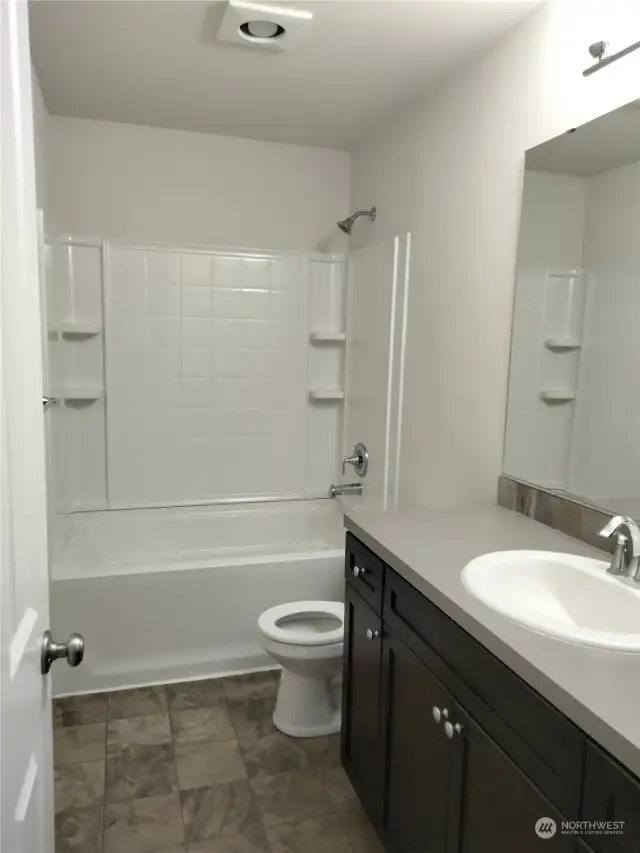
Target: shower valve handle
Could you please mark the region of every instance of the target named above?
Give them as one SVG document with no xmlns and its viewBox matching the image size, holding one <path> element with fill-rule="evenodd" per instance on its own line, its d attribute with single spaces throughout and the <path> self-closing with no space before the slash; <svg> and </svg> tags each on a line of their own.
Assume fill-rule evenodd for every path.
<svg viewBox="0 0 640 853">
<path fill-rule="evenodd" d="M 362 442 L 358 442 L 355 446 L 352 454 L 344 458 L 342 462 L 342 474 L 345 475 L 347 463 L 348 464 L 352 465 L 356 474 L 361 477 L 366 476 L 368 465 L 368 452 L 366 447 Z"/>
</svg>

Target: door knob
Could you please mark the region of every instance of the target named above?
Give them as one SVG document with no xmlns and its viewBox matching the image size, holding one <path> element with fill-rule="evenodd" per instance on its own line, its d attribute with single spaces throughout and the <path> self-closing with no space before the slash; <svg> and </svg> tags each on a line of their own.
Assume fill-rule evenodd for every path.
<svg viewBox="0 0 640 853">
<path fill-rule="evenodd" d="M 449 711 L 445 708 L 441 709 L 435 705 L 432 710 L 432 715 L 434 720 L 437 725 L 443 720 L 447 720 L 449 715 Z"/>
<path fill-rule="evenodd" d="M 356 565 L 354 565 L 353 570 L 353 575 L 357 578 L 359 578 L 363 576 L 367 571 L 368 570 L 364 567 L 360 567 Z"/>
<path fill-rule="evenodd" d="M 84 655 L 84 638 L 78 633 L 72 633 L 67 643 L 54 643 L 51 632 L 48 629 L 43 635 L 41 649 L 41 671 L 43 675 L 47 674 L 50 670 L 53 661 L 62 658 L 66 658 L 68 663 L 72 667 L 76 667 L 82 662 Z"/>
<path fill-rule="evenodd" d="M 445 733 L 448 739 L 453 739 L 454 735 L 462 733 L 462 726 L 458 723 L 453 724 L 450 722 L 446 722 L 444 726 Z"/>
<path fill-rule="evenodd" d="M 57 403 L 58 399 L 54 397 L 47 397 L 43 396 L 42 399 L 43 410 L 46 410 Z"/>
<path fill-rule="evenodd" d="M 380 631 L 376 629 L 367 629 L 366 634 L 367 639 L 371 641 L 379 638 L 380 636 Z"/>
</svg>

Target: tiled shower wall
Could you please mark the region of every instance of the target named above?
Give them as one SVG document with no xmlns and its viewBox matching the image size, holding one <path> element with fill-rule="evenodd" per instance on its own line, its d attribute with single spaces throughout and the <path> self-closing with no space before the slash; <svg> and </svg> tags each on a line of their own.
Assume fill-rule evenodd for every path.
<svg viewBox="0 0 640 853">
<path fill-rule="evenodd" d="M 104 315 L 106 431 L 101 437 L 101 455 L 95 447 L 96 465 L 100 455 L 107 460 L 102 502 L 109 507 L 147 506 L 259 497 L 314 497 L 325 495 L 337 472 L 342 419 L 342 403 L 314 404 L 308 399 L 309 386 L 340 386 L 344 369 L 343 347 L 315 348 L 309 345 L 310 328 L 344 331 L 344 262 L 342 257 L 241 251 L 191 250 L 106 243 L 104 247 Z M 84 509 L 82 498 L 74 499 L 75 483 L 58 490 L 67 509 Z M 78 424 L 102 416 L 104 431 L 105 415 L 100 403 L 77 410 Z M 100 430 L 89 431 L 94 440 Z"/>
</svg>

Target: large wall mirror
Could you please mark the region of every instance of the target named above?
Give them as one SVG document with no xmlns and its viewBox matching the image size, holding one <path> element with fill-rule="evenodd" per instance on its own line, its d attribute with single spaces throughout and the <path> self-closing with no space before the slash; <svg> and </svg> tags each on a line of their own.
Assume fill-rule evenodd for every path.
<svg viewBox="0 0 640 853">
<path fill-rule="evenodd" d="M 605 509 L 640 517 L 640 100 L 528 151 L 526 157 L 513 327 L 504 465 L 507 476 L 575 497 Z"/>
</svg>

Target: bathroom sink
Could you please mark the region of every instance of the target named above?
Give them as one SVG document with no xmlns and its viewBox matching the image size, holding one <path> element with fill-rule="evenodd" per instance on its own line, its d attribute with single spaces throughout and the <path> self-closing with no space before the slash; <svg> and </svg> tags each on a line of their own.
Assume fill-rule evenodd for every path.
<svg viewBox="0 0 640 853">
<path fill-rule="evenodd" d="M 551 637 L 586 646 L 621 651 L 640 652 L 640 586 L 607 574 L 608 562 L 568 554 L 533 551 L 506 551 L 486 554 L 469 562 L 462 571 L 462 582 L 467 591 L 490 608 L 522 626 Z"/>
</svg>

